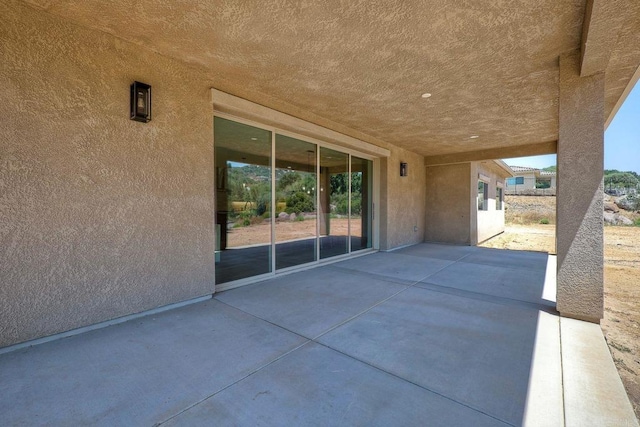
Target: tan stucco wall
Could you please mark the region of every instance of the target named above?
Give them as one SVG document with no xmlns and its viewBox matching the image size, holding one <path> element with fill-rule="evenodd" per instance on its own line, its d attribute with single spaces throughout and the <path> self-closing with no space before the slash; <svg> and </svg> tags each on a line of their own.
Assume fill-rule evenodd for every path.
<svg viewBox="0 0 640 427">
<path fill-rule="evenodd" d="M 489 167 L 481 162 L 472 162 L 472 177 L 474 181 L 472 188 L 475 190 L 471 199 L 472 206 L 476 208 L 477 222 L 475 239 L 472 238 L 472 244 L 480 243 L 500 233 L 504 232 L 505 226 L 505 218 L 504 203 L 502 210 L 496 210 L 496 203 L 497 187 L 499 182 L 504 187 L 505 180 L 503 176 L 493 168 Z M 477 211 L 477 182 L 480 174 L 490 178 L 488 190 L 488 209 L 483 211 Z"/>
<path fill-rule="evenodd" d="M 470 186 L 471 163 L 466 163 L 426 167 L 426 178 L 427 182 L 426 191 L 426 224 L 425 241 L 470 245 L 471 223 L 469 202 L 472 192 Z"/>
<path fill-rule="evenodd" d="M 198 70 L 106 35 L 81 28 L 14 2 L 0 4 L 0 211 L 0 347 L 214 292 L 214 279 L 212 107 L 209 100 L 210 82 Z M 153 119 L 148 125 L 129 120 L 129 86 L 136 79 L 153 86 Z"/>
<path fill-rule="evenodd" d="M 387 250 L 399 247 L 423 242 L 425 234 L 425 192 L 426 178 L 424 170 L 424 157 L 409 151 L 390 146 L 391 155 L 380 163 L 383 170 L 381 174 L 381 199 L 380 250 Z M 408 176 L 400 177 L 400 162 L 406 162 L 408 166 Z"/>
<path fill-rule="evenodd" d="M 562 315 L 597 322 L 603 317 L 603 198 L 604 98 L 604 76 L 600 73 L 590 77 L 579 77 L 579 54 L 560 56 L 560 108 L 559 112 L 560 128 L 558 146 L 557 251 L 558 258 L 557 291 L 557 309 Z"/>
</svg>

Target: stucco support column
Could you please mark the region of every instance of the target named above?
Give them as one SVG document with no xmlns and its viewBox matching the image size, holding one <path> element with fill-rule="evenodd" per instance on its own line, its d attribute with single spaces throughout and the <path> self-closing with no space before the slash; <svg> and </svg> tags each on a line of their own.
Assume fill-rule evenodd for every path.
<svg viewBox="0 0 640 427">
<path fill-rule="evenodd" d="M 602 73 L 580 78 L 580 55 L 576 53 L 560 56 L 559 109 L 559 136 L 557 158 L 558 175 L 557 204 L 557 250 L 558 260 L 557 283 L 557 310 L 564 316 L 597 322 L 603 317 L 603 156 L 604 134 L 604 77 Z"/>
</svg>

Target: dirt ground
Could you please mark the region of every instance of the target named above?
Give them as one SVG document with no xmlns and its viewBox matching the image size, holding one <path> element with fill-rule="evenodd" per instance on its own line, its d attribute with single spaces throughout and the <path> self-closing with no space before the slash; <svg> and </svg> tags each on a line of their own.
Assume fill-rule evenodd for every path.
<svg viewBox="0 0 640 427">
<path fill-rule="evenodd" d="M 269 221 L 265 221 L 260 224 L 230 229 L 228 235 L 228 247 L 236 247 L 268 243 L 270 242 L 271 224 Z M 315 218 L 309 218 L 302 221 L 276 221 L 276 242 L 312 237 L 316 235 L 316 222 Z M 348 218 L 332 218 L 330 224 L 330 233 L 334 236 L 346 236 L 348 232 Z M 359 220 L 352 221 L 351 228 L 352 226 L 351 234 L 355 236 L 360 235 L 361 225 Z"/>
<path fill-rule="evenodd" d="M 607 226 L 605 232 L 605 315 L 601 324 L 615 363 L 632 402 L 636 415 L 640 420 L 640 227 Z"/>
<path fill-rule="evenodd" d="M 527 225 L 517 224 L 507 224 L 505 228 L 505 232 L 479 245 L 483 247 L 516 250 L 526 250 L 547 252 L 551 254 L 556 254 L 555 237 L 555 225 L 531 224 Z"/>
<path fill-rule="evenodd" d="M 605 226 L 604 231 L 605 279 L 605 313 L 601 325 L 615 364 L 621 377 L 638 418 L 640 418 L 640 227 L 618 226 Z M 552 205 L 555 210 L 555 197 L 538 197 L 512 196 L 511 199 L 540 199 L 540 206 L 529 205 L 536 200 L 506 200 L 511 209 L 511 215 L 519 224 L 508 223 L 504 233 L 486 242 L 480 246 L 518 250 L 534 250 L 555 253 L 555 225 L 546 225 L 535 223 L 522 224 L 523 217 L 540 214 L 547 215 Z"/>
<path fill-rule="evenodd" d="M 546 221 L 549 224 L 556 224 L 556 200 L 555 196 L 507 196 L 505 198 L 505 220 L 508 225 L 519 225 L 539 224 Z"/>
</svg>

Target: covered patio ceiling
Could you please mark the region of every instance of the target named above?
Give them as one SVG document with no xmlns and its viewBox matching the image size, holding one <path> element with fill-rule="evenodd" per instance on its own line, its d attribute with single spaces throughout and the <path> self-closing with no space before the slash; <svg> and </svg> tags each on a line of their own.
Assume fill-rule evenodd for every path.
<svg viewBox="0 0 640 427">
<path fill-rule="evenodd" d="M 212 84 L 218 89 L 378 145 L 390 143 L 425 156 L 438 156 L 495 149 L 522 154 L 554 152 L 558 134 L 558 55 L 581 50 L 583 56 L 582 75 L 606 72 L 605 93 L 606 119 L 610 119 L 636 78 L 640 57 L 640 2 L 629 0 L 606 1 L 596 0 L 496 0 L 482 3 L 462 0 L 384 1 L 344 1 L 258 2 L 246 0 L 175 2 L 108 0 L 23 0 L 33 6 L 87 27 L 102 31 L 173 58 L 208 69 Z"/>
</svg>

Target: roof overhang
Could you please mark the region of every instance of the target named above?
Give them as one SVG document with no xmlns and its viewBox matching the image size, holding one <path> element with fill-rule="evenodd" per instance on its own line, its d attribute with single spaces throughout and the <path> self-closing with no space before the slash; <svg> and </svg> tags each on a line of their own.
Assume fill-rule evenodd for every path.
<svg viewBox="0 0 640 427">
<path fill-rule="evenodd" d="M 581 75 L 605 73 L 605 115 L 609 122 L 640 75 L 640 2 L 633 0 L 562 0 L 469 2 L 430 0 L 419 2 L 301 2 L 285 7 L 246 0 L 229 2 L 196 0 L 188 2 L 135 1 L 135 8 L 127 0 L 5 0 L 3 8 L 32 7 L 71 24 L 90 28 L 204 70 L 211 80 L 206 83 L 226 93 L 377 146 L 394 145 L 422 155 L 431 163 L 454 157 L 471 159 L 554 153 L 558 135 L 559 55 L 582 51 Z M 420 97 L 428 91 L 430 98 Z"/>
</svg>

